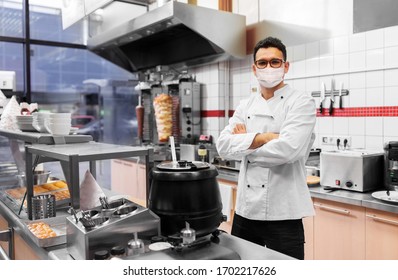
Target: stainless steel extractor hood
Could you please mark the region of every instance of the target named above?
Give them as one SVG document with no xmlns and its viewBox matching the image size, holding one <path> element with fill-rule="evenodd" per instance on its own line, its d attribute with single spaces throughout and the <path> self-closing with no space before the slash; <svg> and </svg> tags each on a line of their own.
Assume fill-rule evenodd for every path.
<svg viewBox="0 0 398 280">
<path fill-rule="evenodd" d="M 88 40 L 88 48 L 99 55 L 132 72 L 148 69 L 160 65 L 169 65 L 177 68 L 224 60 L 234 57 L 240 58 L 246 55 L 246 29 L 245 16 L 191 5 L 174 1 L 170 1 L 164 5 L 126 22 L 118 26 L 105 31 L 93 37 Z"/>
</svg>

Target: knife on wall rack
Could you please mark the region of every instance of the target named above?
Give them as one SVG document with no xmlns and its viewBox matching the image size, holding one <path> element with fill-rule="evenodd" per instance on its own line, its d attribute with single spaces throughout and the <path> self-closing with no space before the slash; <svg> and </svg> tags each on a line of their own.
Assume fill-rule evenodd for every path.
<svg viewBox="0 0 398 280">
<path fill-rule="evenodd" d="M 326 87 L 323 81 L 321 84 L 320 99 L 320 112 L 322 115 L 323 111 L 323 101 L 325 100 L 326 96 Z"/>
<path fill-rule="evenodd" d="M 343 101 L 342 94 L 343 88 L 343 84 L 341 81 L 339 91 L 339 108 L 342 109 L 343 107 Z"/>
<path fill-rule="evenodd" d="M 334 92 L 335 84 L 334 86 L 335 82 L 333 78 L 331 81 L 330 102 L 329 111 L 329 115 L 332 115 L 333 113 L 335 99 L 334 98 Z"/>
</svg>

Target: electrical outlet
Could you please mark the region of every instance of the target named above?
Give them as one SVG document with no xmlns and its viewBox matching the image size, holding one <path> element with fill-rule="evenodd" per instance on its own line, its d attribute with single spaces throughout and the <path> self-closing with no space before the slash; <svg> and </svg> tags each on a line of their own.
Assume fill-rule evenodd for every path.
<svg viewBox="0 0 398 280">
<path fill-rule="evenodd" d="M 339 149 L 349 149 L 352 145 L 351 140 L 351 136 L 322 136 L 321 141 L 322 145 L 327 145 L 334 146 Z"/>
</svg>

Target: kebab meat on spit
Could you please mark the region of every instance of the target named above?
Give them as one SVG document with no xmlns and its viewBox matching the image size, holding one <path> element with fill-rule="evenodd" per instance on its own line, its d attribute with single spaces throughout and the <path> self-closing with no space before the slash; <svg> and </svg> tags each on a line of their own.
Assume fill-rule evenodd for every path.
<svg viewBox="0 0 398 280">
<path fill-rule="evenodd" d="M 155 116 L 159 142 L 167 142 L 169 138 L 172 134 L 172 98 L 169 94 L 161 93 L 155 97 L 153 103 L 155 111 Z"/>
</svg>

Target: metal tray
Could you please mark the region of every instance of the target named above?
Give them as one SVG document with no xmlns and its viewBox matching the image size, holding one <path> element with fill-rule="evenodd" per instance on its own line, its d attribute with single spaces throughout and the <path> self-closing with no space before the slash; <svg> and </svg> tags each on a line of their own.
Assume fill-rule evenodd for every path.
<svg viewBox="0 0 398 280">
<path fill-rule="evenodd" d="M 15 197 L 11 195 L 7 192 L 10 189 L 17 189 L 15 188 L 11 188 L 7 189 L 4 189 L 3 191 L 5 196 L 19 207 L 21 206 L 21 204 L 24 195 L 22 195 L 19 197 Z M 56 206 L 63 206 L 69 204 L 71 201 L 70 196 L 69 198 L 61 199 L 57 200 L 57 196 L 56 198 Z M 61 188 L 63 189 L 59 189 L 46 192 L 39 193 L 36 195 L 41 195 L 52 194 L 56 195 L 56 193 L 61 192 L 68 190 L 68 188 Z M 26 212 L 26 199 L 23 207 Z M 16 188 L 20 188 L 22 187 L 18 187 Z M 23 187 L 25 190 L 27 189 Z"/>
<path fill-rule="evenodd" d="M 31 220 L 24 221 L 25 227 L 25 229 L 27 233 L 36 244 L 41 247 L 49 247 L 66 243 L 66 216 L 62 216 L 60 217 L 56 217 L 44 219 L 35 220 L 29 221 Z M 51 228 L 57 235 L 56 237 L 53 237 L 41 239 L 39 238 L 35 235 L 28 229 L 27 225 L 34 223 L 38 223 L 36 222 L 43 222 L 49 225 Z"/>
</svg>

